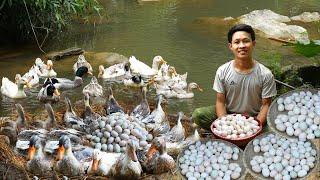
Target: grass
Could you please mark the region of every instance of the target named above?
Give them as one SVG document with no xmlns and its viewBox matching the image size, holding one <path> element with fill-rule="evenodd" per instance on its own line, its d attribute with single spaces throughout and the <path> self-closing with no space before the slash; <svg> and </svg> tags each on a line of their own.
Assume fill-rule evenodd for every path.
<svg viewBox="0 0 320 180">
<path fill-rule="evenodd" d="M 306 57 L 313 57 L 319 54 L 320 54 L 320 45 L 315 44 L 314 42 L 309 42 L 311 43 L 306 45 L 299 43 L 295 44 L 294 47 L 295 51 L 299 54 L 300 54 Z"/>
</svg>

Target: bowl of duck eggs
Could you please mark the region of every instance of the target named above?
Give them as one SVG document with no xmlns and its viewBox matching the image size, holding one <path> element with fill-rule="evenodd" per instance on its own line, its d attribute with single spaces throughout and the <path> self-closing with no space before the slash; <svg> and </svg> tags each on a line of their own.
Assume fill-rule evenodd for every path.
<svg viewBox="0 0 320 180">
<path fill-rule="evenodd" d="M 217 138 L 225 140 L 237 145 L 240 147 L 244 146 L 259 134 L 262 130 L 262 125 L 259 120 L 253 117 L 250 117 L 246 115 L 238 114 L 229 114 L 215 120 L 212 124 L 211 126 L 211 130 L 212 132 Z"/>
</svg>

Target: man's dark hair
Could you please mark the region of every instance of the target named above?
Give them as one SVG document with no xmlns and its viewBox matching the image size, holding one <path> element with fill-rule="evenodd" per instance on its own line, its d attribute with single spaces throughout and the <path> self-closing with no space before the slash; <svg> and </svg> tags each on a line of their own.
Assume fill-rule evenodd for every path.
<svg viewBox="0 0 320 180">
<path fill-rule="evenodd" d="M 250 34 L 252 42 L 253 41 L 255 41 L 255 33 L 253 29 L 250 25 L 244 24 L 240 24 L 236 25 L 232 27 L 231 28 L 228 33 L 228 42 L 231 43 L 232 41 L 232 37 L 235 32 L 240 31 L 244 31 Z"/>
</svg>

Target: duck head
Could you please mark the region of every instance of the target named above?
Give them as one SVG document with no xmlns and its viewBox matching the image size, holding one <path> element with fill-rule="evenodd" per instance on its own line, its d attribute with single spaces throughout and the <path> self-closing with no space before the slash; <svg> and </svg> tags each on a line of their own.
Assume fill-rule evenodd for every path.
<svg viewBox="0 0 320 180">
<path fill-rule="evenodd" d="M 93 84 L 98 84 L 98 81 L 96 77 L 94 75 L 91 79 L 90 83 Z"/>
<path fill-rule="evenodd" d="M 177 71 L 176 73 L 175 67 L 171 66 L 168 68 L 169 76 L 172 77 L 177 76 Z"/>
<path fill-rule="evenodd" d="M 47 63 L 47 70 L 51 70 L 53 67 L 53 62 L 50 60 L 48 60 Z"/>
<path fill-rule="evenodd" d="M 64 135 L 60 137 L 57 151 L 57 158 L 55 159 L 59 160 L 63 159 L 65 152 L 71 150 L 71 143 L 70 138 L 66 135 Z"/>
<path fill-rule="evenodd" d="M 135 76 L 131 76 L 133 77 L 131 78 L 134 83 L 138 84 L 142 82 L 142 76 L 140 75 L 133 75 Z"/>
<path fill-rule="evenodd" d="M 101 151 L 97 149 L 94 149 L 92 156 L 93 161 L 92 162 L 92 171 L 97 171 L 98 169 L 99 164 L 102 158 L 101 155 Z"/>
<path fill-rule="evenodd" d="M 17 84 L 22 78 L 20 74 L 16 74 L 15 77 L 15 83 Z"/>
<path fill-rule="evenodd" d="M 104 66 L 102 65 L 99 66 L 99 71 L 98 78 L 101 78 L 103 76 L 105 69 L 104 71 Z"/>
<path fill-rule="evenodd" d="M 129 159 L 135 162 L 138 162 L 138 159 L 136 153 L 136 145 L 134 141 L 132 140 L 128 140 L 126 147 L 126 154 Z"/>
<path fill-rule="evenodd" d="M 153 58 L 153 62 L 157 62 L 159 64 L 168 63 L 162 58 L 163 57 L 159 55 L 157 56 L 156 56 Z"/>
<path fill-rule="evenodd" d="M 33 135 L 29 141 L 28 156 L 28 160 L 32 160 L 34 157 L 37 151 L 42 148 L 42 144 L 40 143 L 42 143 L 40 137 L 36 135 Z"/>
<path fill-rule="evenodd" d="M 76 76 L 81 77 L 82 77 L 87 73 L 89 73 L 88 68 L 84 66 L 82 66 L 78 68 L 76 72 Z"/>
<path fill-rule="evenodd" d="M 52 84 L 47 85 L 45 88 L 48 88 L 46 89 L 47 93 L 47 96 L 51 96 L 55 95 L 56 96 L 60 96 L 60 93 L 57 88 L 54 88 L 56 87 Z"/>
<path fill-rule="evenodd" d="M 197 83 L 193 82 L 191 82 L 190 84 L 189 82 L 188 89 L 189 93 L 192 89 L 197 89 L 201 92 L 204 90 L 201 88 L 200 87 Z"/>
</svg>

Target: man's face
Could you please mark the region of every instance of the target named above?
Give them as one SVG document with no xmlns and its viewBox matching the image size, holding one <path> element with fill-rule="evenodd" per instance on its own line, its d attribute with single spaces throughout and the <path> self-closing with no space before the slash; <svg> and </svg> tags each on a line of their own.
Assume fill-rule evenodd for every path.
<svg viewBox="0 0 320 180">
<path fill-rule="evenodd" d="M 236 59 L 250 59 L 252 56 L 253 47 L 255 46 L 255 41 L 252 41 L 250 34 L 244 31 L 238 31 L 233 34 L 231 43 L 229 43 L 229 47 L 230 49 L 233 53 Z"/>
</svg>

